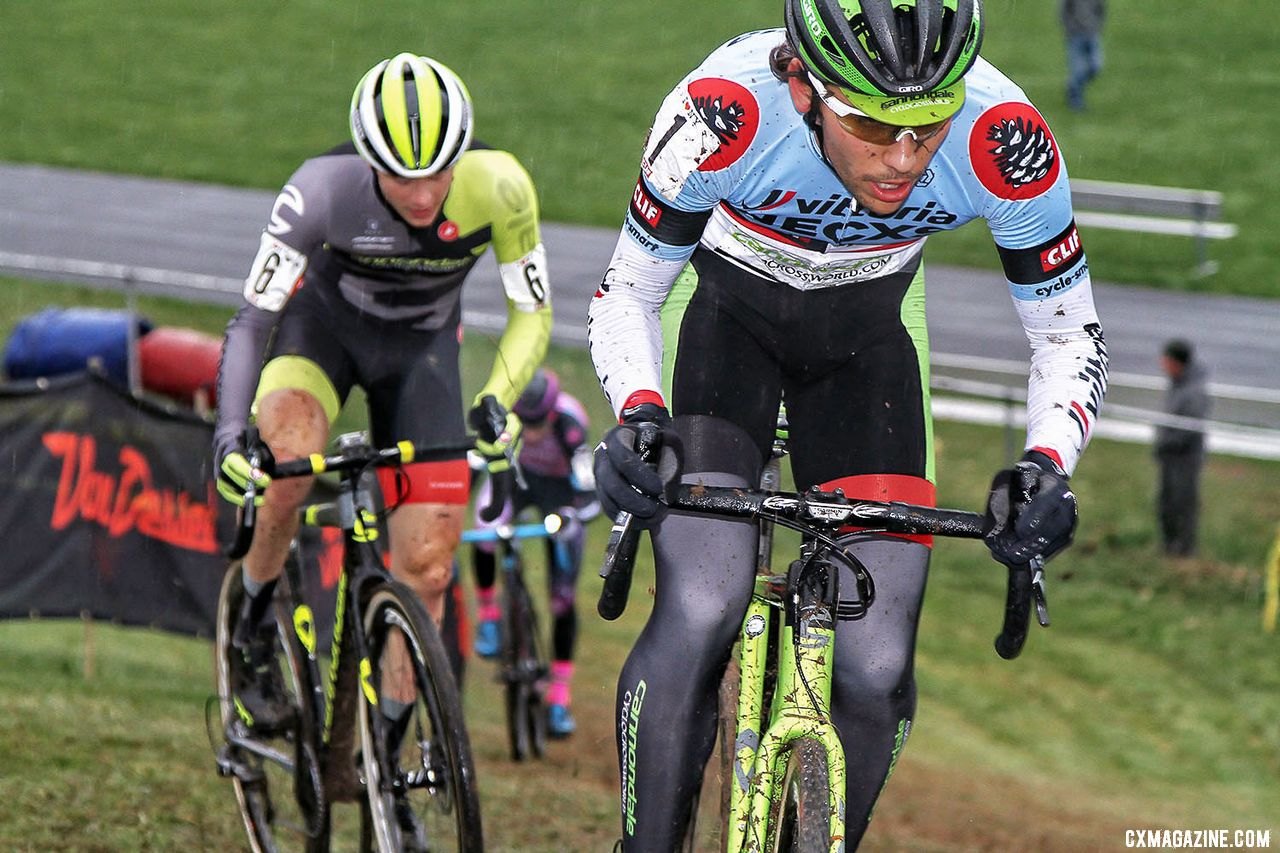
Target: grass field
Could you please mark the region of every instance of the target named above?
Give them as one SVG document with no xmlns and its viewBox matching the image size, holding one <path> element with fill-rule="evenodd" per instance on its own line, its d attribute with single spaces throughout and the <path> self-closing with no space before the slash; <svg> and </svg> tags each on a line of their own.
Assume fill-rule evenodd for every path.
<svg viewBox="0 0 1280 853">
<path fill-rule="evenodd" d="M 291 0 L 287 3 L 223 2 L 214 14 L 197 0 L 169 0 L 160 7 L 79 0 L 10 0 L 0 65 L 0 159 L 273 188 L 278 187 L 302 159 L 346 138 L 346 107 L 356 79 L 378 59 L 404 48 L 433 54 L 457 69 L 477 99 L 479 136 L 513 151 L 530 167 L 549 220 L 618 227 L 635 177 L 641 140 L 664 93 L 717 44 L 740 31 L 777 26 L 781 16 L 778 0 L 704 4 L 662 0 L 633 4 L 549 4 L 541 0 L 421 5 L 403 0 Z M 1274 296 L 1274 235 L 1280 227 L 1269 189 L 1280 184 L 1280 165 L 1269 151 L 1280 118 L 1264 104 L 1280 102 L 1280 65 L 1268 59 L 1280 34 L 1280 15 L 1258 15 L 1254 3 L 1168 0 L 1158 10 L 1130 0 L 1111 3 L 1105 39 L 1107 66 L 1089 92 L 1091 111 L 1075 115 L 1064 108 L 1064 55 L 1054 3 L 988 0 L 985 54 L 1022 84 L 1053 126 L 1075 177 L 1216 189 L 1226 195 L 1226 218 L 1241 225 L 1240 237 L 1211 249 L 1222 270 L 1210 279 L 1189 279 L 1194 257 L 1190 240 L 1083 229 L 1096 279 Z M 997 261 L 984 227 L 973 226 L 931 242 L 930 255 L 943 262 L 994 267 Z"/>
<path fill-rule="evenodd" d="M 1261 569 L 1276 531 L 1280 464 L 1212 456 L 1205 475 L 1204 557 L 1170 562 L 1157 553 L 1152 510 L 1153 465 L 1144 446 L 1097 441 L 1073 478 L 1083 519 L 1075 547 L 1048 567 L 1054 627 L 1034 632 L 1021 659 L 1003 663 L 991 649 L 1002 600 L 1002 574 L 976 542 L 939 544 L 922 624 L 918 662 L 920 708 L 912 739 L 883 798 L 863 849 L 875 851 L 1122 850 L 1126 828 L 1177 827 L 1280 830 L 1280 683 L 1276 637 L 1260 630 Z M 52 621 L 14 621 L 0 625 L 0 849 L 25 851 L 229 850 L 243 845 L 229 784 L 216 778 L 204 727 L 204 704 L 213 684 L 209 643 L 145 630 Z M 554 744 L 546 763 L 516 767 L 507 762 L 499 691 L 488 662 L 473 662 L 465 691 L 491 850 L 543 852 L 608 850 L 618 831 L 611 699 L 617 670 L 647 611 L 652 569 L 643 559 L 631 607 L 620 622 L 606 623 L 592 613 L 598 584 L 589 561 L 580 584 L 583 631 L 575 704 L 581 731 L 570 743 Z M 993 429 L 945 423 L 938 428 L 940 500 L 944 505 L 977 508 L 1002 452 L 1002 437 Z M 0 337 L 17 316 L 51 303 L 119 305 L 117 294 L 0 279 Z M 219 330 L 229 316 L 226 310 L 145 298 L 141 310 L 155 322 Z M 600 424 L 608 418 L 583 354 L 556 349 L 551 359 Z M 465 347 L 468 387 L 476 386 L 493 340 L 472 334 Z M 606 529 L 593 525 L 587 553 L 599 555 Z"/>
</svg>

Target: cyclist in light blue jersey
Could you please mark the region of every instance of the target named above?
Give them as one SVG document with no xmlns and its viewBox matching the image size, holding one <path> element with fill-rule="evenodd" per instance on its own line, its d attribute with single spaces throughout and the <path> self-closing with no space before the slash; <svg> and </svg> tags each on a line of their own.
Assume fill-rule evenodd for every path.
<svg viewBox="0 0 1280 853">
<path fill-rule="evenodd" d="M 991 233 L 1030 352 L 1025 455 L 993 482 L 987 543 L 996 559 L 1015 564 L 1068 546 L 1076 525 L 1076 502 L 1067 482 L 1095 425 L 1107 385 L 1107 350 L 1092 298 L 1089 269 L 1073 218 L 1066 165 L 1047 123 L 1018 87 L 978 54 L 983 28 L 981 0 L 786 0 L 786 28 L 742 34 L 714 51 L 666 97 L 650 129 L 623 231 L 590 310 L 590 348 L 600 381 L 620 420 L 596 451 L 596 476 L 604 512 L 629 511 L 652 529 L 657 576 L 654 611 L 619 677 L 618 704 L 624 848 L 630 850 L 675 850 L 715 734 L 715 690 L 751 592 L 756 549 L 752 525 L 666 513 L 660 498 L 671 481 L 750 487 L 769 455 L 780 398 L 789 414 L 792 473 L 800 490 L 816 485 L 858 497 L 933 503 L 935 486 L 922 251 L 927 237 L 981 218 Z M 866 618 L 837 625 L 833 718 L 848 752 L 847 844 L 854 848 L 909 733 L 915 706 L 914 646 L 931 547 L 926 537 L 862 538 L 850 549 L 877 572 L 878 597 Z M 663 445 L 662 476 L 641 463 L 633 447 L 640 424 L 657 424 Z"/>
</svg>

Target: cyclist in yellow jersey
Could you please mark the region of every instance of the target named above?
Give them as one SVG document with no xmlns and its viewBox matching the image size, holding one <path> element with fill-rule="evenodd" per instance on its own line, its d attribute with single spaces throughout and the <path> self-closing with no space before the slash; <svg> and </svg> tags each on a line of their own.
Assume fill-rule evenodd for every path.
<svg viewBox="0 0 1280 853">
<path fill-rule="evenodd" d="M 458 75 L 434 59 L 403 53 L 377 64 L 359 81 L 349 110 L 353 142 L 303 162 L 277 197 L 244 289 L 245 302 L 227 328 L 218 382 L 220 404 L 214 445 L 220 492 L 237 503 L 250 479 L 265 489 L 253 546 L 242 563 L 246 598 L 234 640 L 241 653 L 232 676 L 237 700 L 254 727 L 266 732 L 284 723 L 289 715 L 274 660 L 275 634 L 268 603 L 297 527 L 297 511 L 310 488 L 310 479 L 271 481 L 248 465 L 243 430 L 253 420 L 275 460 L 291 459 L 323 451 L 342 404 L 356 384 L 367 393 L 372 441 L 380 447 L 405 439 L 428 445 L 462 444 L 470 422 L 486 455 L 499 455 L 517 439 L 520 426 L 510 408 L 544 357 L 550 333 L 551 311 L 536 195 L 530 177 L 512 155 L 474 142 L 471 99 Z M 383 481 L 384 498 L 396 508 L 388 521 L 393 574 L 415 590 L 438 622 L 469 495 L 469 469 L 461 451 L 455 461 L 414 464 Z M 461 287 L 470 269 L 492 245 L 509 309 L 491 376 L 473 399 L 466 420 L 459 367 Z M 506 428 L 497 434 L 482 415 L 481 401 L 491 396 L 506 414 Z M 394 721 L 398 710 L 391 700 L 383 710 Z"/>
</svg>

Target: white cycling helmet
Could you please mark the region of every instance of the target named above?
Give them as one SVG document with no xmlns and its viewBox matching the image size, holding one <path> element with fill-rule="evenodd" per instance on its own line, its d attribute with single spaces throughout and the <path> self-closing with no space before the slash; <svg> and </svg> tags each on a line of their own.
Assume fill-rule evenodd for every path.
<svg viewBox="0 0 1280 853">
<path fill-rule="evenodd" d="M 407 178 L 431 176 L 454 165 L 470 143 L 472 132 L 472 103 L 466 87 L 454 72 L 442 64 L 425 56 L 403 53 L 376 65 L 365 74 L 356 88 L 351 101 L 350 122 L 353 140 L 360 155 L 377 170 Z"/>
</svg>

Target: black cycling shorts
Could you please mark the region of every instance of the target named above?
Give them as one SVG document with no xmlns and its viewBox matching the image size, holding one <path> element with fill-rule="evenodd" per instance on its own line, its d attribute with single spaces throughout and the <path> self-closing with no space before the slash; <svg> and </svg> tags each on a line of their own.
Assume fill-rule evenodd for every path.
<svg viewBox="0 0 1280 853">
<path fill-rule="evenodd" d="M 771 451 L 780 396 L 784 396 L 790 427 L 791 466 L 798 489 L 860 474 L 898 474 L 933 480 L 931 421 L 928 416 L 928 347 L 924 313 L 923 269 L 916 267 L 882 278 L 835 287 L 801 291 L 754 274 L 700 247 L 664 307 L 664 328 L 678 330 L 665 347 L 671 362 L 669 400 L 673 415 L 709 415 L 729 420 L 749 434 L 764 461 Z M 684 305 L 682 316 L 669 315 Z"/>
</svg>

